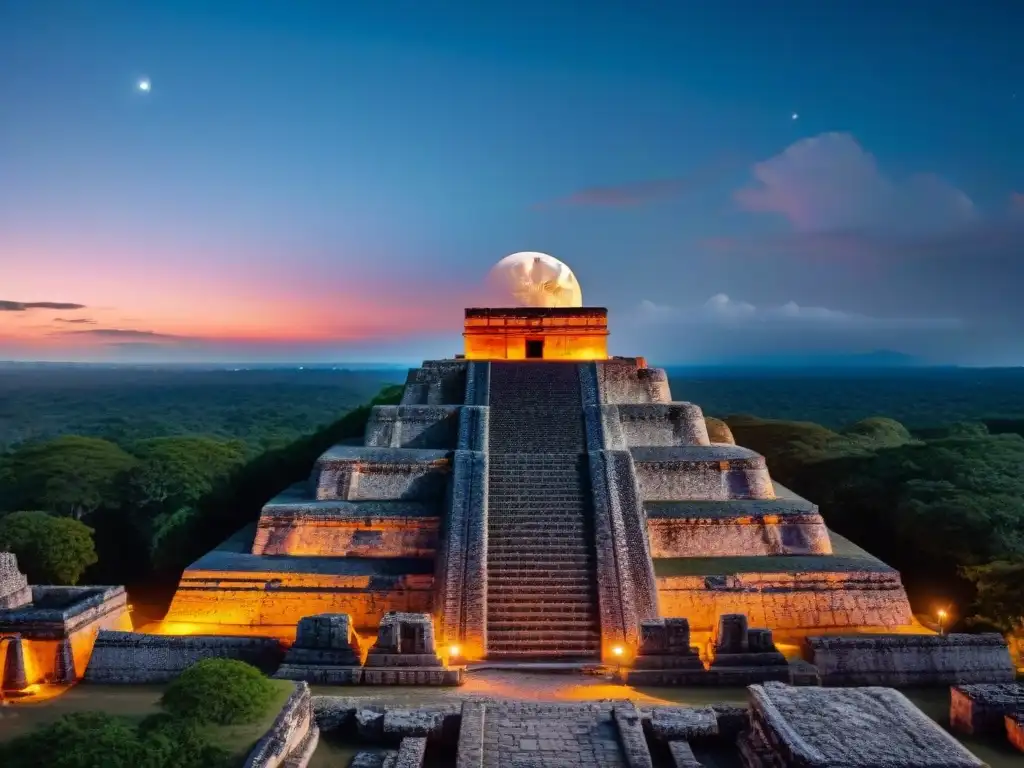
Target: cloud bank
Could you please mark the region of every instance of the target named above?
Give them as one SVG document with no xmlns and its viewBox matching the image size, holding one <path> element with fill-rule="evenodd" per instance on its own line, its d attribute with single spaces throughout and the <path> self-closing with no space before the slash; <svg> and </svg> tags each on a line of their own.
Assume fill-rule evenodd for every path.
<svg viewBox="0 0 1024 768">
<path fill-rule="evenodd" d="M 22 312 L 35 309 L 66 310 L 76 310 L 83 309 L 86 307 L 80 304 L 59 302 L 19 302 L 7 300 L 0 300 L 0 311 L 13 312 Z"/>
<path fill-rule="evenodd" d="M 915 174 L 903 179 L 894 179 L 882 173 L 873 155 L 864 150 L 852 135 L 842 133 L 828 133 L 795 142 L 780 154 L 754 165 L 752 172 L 756 182 L 735 192 L 735 200 L 747 211 L 781 214 L 799 232 L 851 231 L 909 235 L 947 231 L 970 224 L 978 218 L 974 203 L 965 193 L 934 174 Z"/>
<path fill-rule="evenodd" d="M 648 325 L 686 325 L 808 327 L 838 330 L 933 330 L 961 328 L 962 322 L 954 318 L 875 317 L 816 306 L 803 306 L 791 301 L 779 306 L 759 307 L 748 302 L 735 300 L 722 292 L 708 299 L 702 306 L 682 308 L 657 304 L 648 300 L 642 301 L 637 314 L 640 321 Z"/>
</svg>

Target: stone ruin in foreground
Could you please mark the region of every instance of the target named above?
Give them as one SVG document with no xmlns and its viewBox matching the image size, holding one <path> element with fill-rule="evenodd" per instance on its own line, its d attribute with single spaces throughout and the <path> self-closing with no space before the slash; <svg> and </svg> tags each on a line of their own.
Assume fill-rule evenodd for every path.
<svg viewBox="0 0 1024 768">
<path fill-rule="evenodd" d="M 746 614 L 752 627 L 800 635 L 906 629 L 914 622 L 898 572 L 827 530 L 816 506 L 772 481 L 763 457 L 730 441 L 712 443 L 699 406 L 672 398 L 664 370 L 648 367 L 643 358 L 607 357 L 607 310 L 597 308 L 465 310 L 465 355 L 427 363 L 409 373 L 400 405 L 373 408 L 362 445 L 337 445 L 319 458 L 309 481 L 288 489 L 265 505 L 258 523 L 239 532 L 185 570 L 162 632 L 187 624 L 189 632 L 259 634 L 293 640 L 299 620 L 316 614 L 347 613 L 360 633 L 372 633 L 388 611 L 429 613 L 435 617 L 439 644 L 457 646 L 465 659 L 618 661 L 640 651 L 640 623 L 666 617 L 686 618 L 693 632 L 712 633 L 722 614 Z"/>
<path fill-rule="evenodd" d="M 30 586 L 12 553 L 0 551 L 0 694 L 19 692 L 37 683 L 71 683 L 82 677 L 90 658 L 97 633 L 102 629 L 127 630 L 132 629 L 124 587 L 106 586 Z"/>
</svg>

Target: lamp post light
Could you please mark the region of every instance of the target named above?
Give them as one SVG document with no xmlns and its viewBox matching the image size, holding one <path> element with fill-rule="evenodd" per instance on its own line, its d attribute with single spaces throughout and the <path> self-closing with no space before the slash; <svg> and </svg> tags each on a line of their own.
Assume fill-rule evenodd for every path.
<svg viewBox="0 0 1024 768">
<path fill-rule="evenodd" d="M 948 615 L 946 610 L 940 608 L 937 612 L 939 631 L 940 636 L 945 634 L 945 623 Z"/>
</svg>

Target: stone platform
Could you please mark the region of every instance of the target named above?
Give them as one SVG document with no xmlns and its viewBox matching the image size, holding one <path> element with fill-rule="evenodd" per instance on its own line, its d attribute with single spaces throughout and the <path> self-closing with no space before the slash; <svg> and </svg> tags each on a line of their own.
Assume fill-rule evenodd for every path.
<svg viewBox="0 0 1024 768">
<path fill-rule="evenodd" d="M 350 501 L 332 500 L 320 501 L 309 499 L 304 486 L 298 484 L 264 505 L 251 549 L 254 555 L 322 556 L 327 551 L 345 557 L 393 558 L 398 557 L 432 558 L 436 555 L 440 517 L 436 504 L 412 501 Z"/>
<path fill-rule="evenodd" d="M 241 530 L 185 570 L 164 622 L 176 632 L 215 634 L 264 634 L 292 642 L 298 622 L 304 617 L 322 613 L 348 613 L 357 631 L 374 633 L 384 614 L 391 610 L 426 612 L 430 610 L 434 577 L 434 563 L 428 558 L 260 556 L 251 552 L 256 527 L 255 523 Z"/>
<path fill-rule="evenodd" d="M 687 617 L 693 630 L 712 630 L 721 614 L 745 613 L 752 625 L 778 630 L 849 630 L 859 628 L 895 628 L 914 625 L 909 603 L 897 571 L 837 534 L 829 532 L 833 554 L 724 557 L 659 558 L 654 560 L 660 610 L 663 615 Z"/>
<path fill-rule="evenodd" d="M 644 504 L 652 557 L 656 559 L 798 555 L 827 555 L 833 552 L 830 536 L 816 505 L 798 496 L 777 483 L 773 483 L 774 499 L 735 499 L 712 501 L 649 501 Z"/>
</svg>

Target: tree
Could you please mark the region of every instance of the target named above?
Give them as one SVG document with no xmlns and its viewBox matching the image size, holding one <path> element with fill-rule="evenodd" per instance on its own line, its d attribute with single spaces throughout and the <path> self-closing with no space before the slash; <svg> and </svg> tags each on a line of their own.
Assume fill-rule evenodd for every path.
<svg viewBox="0 0 1024 768">
<path fill-rule="evenodd" d="M 7 549 L 15 554 L 21 569 L 32 583 L 67 585 L 75 585 L 87 567 L 98 561 L 92 537 L 93 530 L 79 521 L 64 517 L 57 517 L 41 511 L 22 511 L 9 514 L 0 519 L 0 549 Z"/>
<path fill-rule="evenodd" d="M 135 458 L 116 445 L 105 440 L 74 435 L 66 435 L 49 441 L 24 445 L 9 456 L 5 463 L 15 508 L 39 508 L 80 519 L 115 499 L 117 479 L 137 463 Z"/>
<path fill-rule="evenodd" d="M 364 434 L 371 407 L 380 404 L 397 404 L 400 400 L 403 388 L 399 385 L 386 387 L 367 405 L 354 409 L 332 424 L 283 448 L 264 452 L 250 460 L 233 472 L 228 482 L 218 486 L 191 508 L 184 508 L 161 518 L 154 535 L 152 557 L 154 566 L 166 575 L 178 572 L 242 527 L 258 518 L 261 507 L 273 496 L 293 484 L 308 478 L 316 459 L 332 446 L 344 440 L 360 437 Z"/>
<path fill-rule="evenodd" d="M 1003 560 L 963 569 L 963 575 L 972 582 L 976 590 L 975 608 L 980 616 L 985 618 L 1004 631 L 1021 630 L 1024 626 L 1024 559 L 1011 561 Z"/>
<path fill-rule="evenodd" d="M 233 470 L 245 462 L 245 445 L 239 441 L 229 441 L 201 436 L 176 436 L 155 438 L 140 441 L 131 446 L 131 451 L 139 461 L 119 478 L 118 493 L 120 504 L 127 508 L 129 517 L 143 536 L 150 539 L 154 520 L 180 508 L 193 505 L 209 493 L 219 484 L 226 483 Z"/>
</svg>

